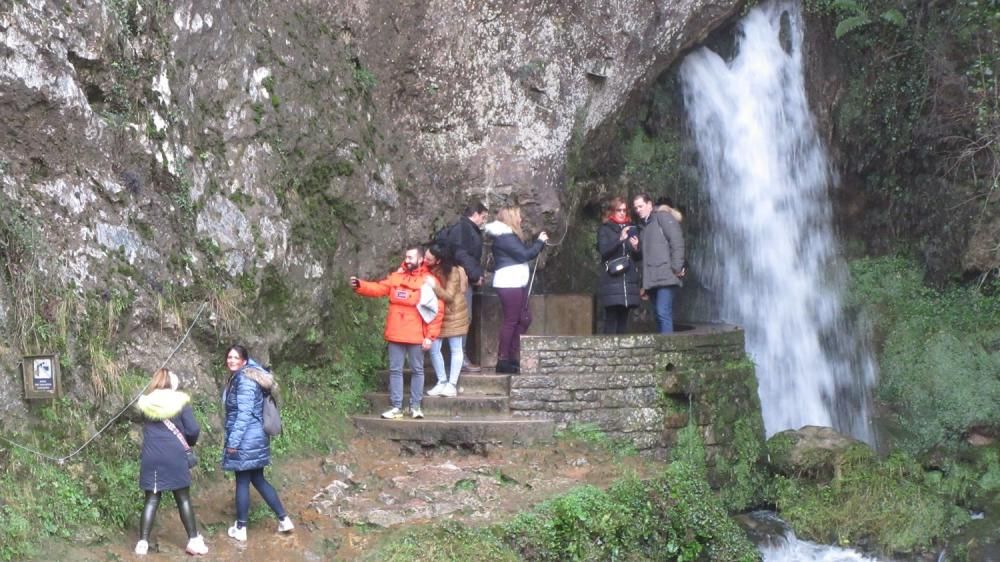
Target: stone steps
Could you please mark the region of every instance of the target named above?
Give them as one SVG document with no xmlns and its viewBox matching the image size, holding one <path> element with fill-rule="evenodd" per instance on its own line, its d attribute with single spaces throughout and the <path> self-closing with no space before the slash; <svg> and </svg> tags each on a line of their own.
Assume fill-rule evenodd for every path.
<svg viewBox="0 0 1000 562">
<path fill-rule="evenodd" d="M 480 373 L 462 373 L 458 386 L 459 395 L 455 397 L 438 397 L 424 396 L 421 404 L 425 419 L 412 420 L 407 409 L 405 418 L 393 420 L 382 419 L 378 415 L 390 407 L 388 392 L 389 371 L 381 371 L 376 378 L 377 391 L 364 395 L 369 405 L 369 413 L 352 417 L 355 427 L 367 434 L 391 440 L 417 442 L 424 444 L 463 446 L 483 444 L 528 445 L 552 441 L 555 425 L 553 420 L 511 415 L 509 405 L 510 383 L 511 375 L 497 374 L 486 368 Z M 434 386 L 436 378 L 432 368 L 425 370 L 425 392 Z M 408 406 L 410 374 L 409 369 L 404 369 L 404 407 Z"/>
<path fill-rule="evenodd" d="M 459 395 L 508 395 L 510 387 L 510 375 L 498 374 L 485 370 L 481 373 L 462 373 L 459 378 L 458 389 Z M 388 391 L 389 371 L 381 371 L 376 378 L 376 389 L 383 392 Z M 436 383 L 436 376 L 432 370 L 425 373 L 425 391 L 433 387 Z M 408 394 L 410 375 L 408 370 L 403 371 L 404 385 Z"/>
<path fill-rule="evenodd" d="M 505 395 L 489 395 L 461 394 L 455 397 L 442 397 L 424 396 L 421 405 L 425 415 L 431 417 L 443 417 L 459 419 L 492 419 L 509 417 L 509 397 Z M 389 393 L 378 392 L 364 394 L 369 404 L 373 413 L 380 413 L 390 408 Z M 404 390 L 404 405 L 409 401 L 409 388 Z"/>
</svg>

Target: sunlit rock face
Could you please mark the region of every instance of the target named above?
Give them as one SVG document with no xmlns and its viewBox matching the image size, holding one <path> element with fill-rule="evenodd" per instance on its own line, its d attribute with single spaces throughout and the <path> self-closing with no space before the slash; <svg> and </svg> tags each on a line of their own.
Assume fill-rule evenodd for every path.
<svg viewBox="0 0 1000 562">
<path fill-rule="evenodd" d="M 277 278 L 293 296 L 271 311 L 267 328 L 250 322 L 238 335 L 265 350 L 288 343 L 298 328 L 315 320 L 329 298 L 329 289 L 348 271 L 374 276 L 390 268 L 405 242 L 423 239 L 473 197 L 494 206 L 513 201 L 523 206 L 530 230 L 551 227 L 574 213 L 564 193 L 567 151 L 600 127 L 614 121 L 630 99 L 690 47 L 735 15 L 735 1 L 570 2 L 454 1 L 209 2 L 205 1 L 72 2 L 0 0 L 0 257 L 7 273 L 0 277 L 1 362 L 12 369 L 21 353 L 44 351 L 53 344 L 32 331 L 31 313 L 56 326 L 60 302 L 71 311 L 61 316 L 83 318 L 90 301 L 127 304 L 117 322 L 129 330 L 113 333 L 108 348 L 129 366 L 149 370 L 164 354 L 150 342 L 169 347 L 178 315 L 165 313 L 164 302 L 180 304 L 181 316 L 192 314 L 196 299 L 236 290 L 227 302 L 250 309 Z M 188 358 L 197 373 L 211 369 L 217 359 L 193 350 Z M 79 335 L 70 329 L 65 349 L 81 364 Z M 227 319 L 216 309 L 212 329 L 225 333 Z"/>
</svg>

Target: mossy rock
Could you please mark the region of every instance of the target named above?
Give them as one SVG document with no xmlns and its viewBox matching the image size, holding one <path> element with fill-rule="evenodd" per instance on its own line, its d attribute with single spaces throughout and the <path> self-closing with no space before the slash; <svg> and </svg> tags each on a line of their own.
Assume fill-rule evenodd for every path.
<svg viewBox="0 0 1000 562">
<path fill-rule="evenodd" d="M 802 477 L 826 483 L 838 476 L 846 462 L 856 462 L 862 459 L 873 459 L 875 454 L 867 445 L 857 440 L 839 433 L 831 428 L 816 426 L 806 426 L 797 430 L 787 430 L 774 435 L 766 442 L 769 455 L 769 463 L 773 471 L 787 476 Z"/>
</svg>

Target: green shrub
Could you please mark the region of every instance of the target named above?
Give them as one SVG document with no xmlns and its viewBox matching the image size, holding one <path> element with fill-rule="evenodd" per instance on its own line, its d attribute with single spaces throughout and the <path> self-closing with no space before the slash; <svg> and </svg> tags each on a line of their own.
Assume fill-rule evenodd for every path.
<svg viewBox="0 0 1000 562">
<path fill-rule="evenodd" d="M 910 260 L 898 257 L 859 259 L 851 264 L 854 301 L 873 322 L 880 368 L 878 398 L 889 406 L 897 428 L 907 428 L 896 435 L 897 445 L 914 455 L 938 447 L 955 448 L 968 428 L 984 425 L 996 428 L 1000 422 L 1000 351 L 1000 294 L 986 295 L 975 288 L 954 287 L 942 290 L 929 289 L 922 281 L 922 271 Z"/>
<path fill-rule="evenodd" d="M 858 455 L 844 461 L 839 477 L 828 483 L 818 483 L 803 479 L 777 477 L 777 506 L 782 517 L 791 524 L 800 536 L 823 543 L 846 544 L 868 543 L 887 552 L 911 552 L 928 548 L 947 539 L 969 520 L 969 515 L 941 493 L 941 485 L 937 477 L 929 477 L 918 463 L 903 453 L 895 453 L 880 463 L 869 455 Z"/>
<path fill-rule="evenodd" d="M 591 486 L 579 487 L 562 496 L 547 501 L 531 512 L 522 514 L 503 527 L 503 536 L 525 559 L 547 561 L 586 560 L 658 559 L 657 553 L 683 554 L 698 551 L 698 545 L 682 545 L 683 535 L 676 532 L 671 524 L 666 492 L 662 481 L 644 483 L 634 479 L 626 479 L 616 484 L 606 492 Z M 681 556 L 676 559 L 689 560 L 694 558 Z"/>
<path fill-rule="evenodd" d="M 77 537 L 79 529 L 86 528 L 89 535 L 102 524 L 101 513 L 89 494 L 82 477 L 85 473 L 83 465 L 77 464 L 61 467 L 52 462 L 39 460 L 34 454 L 18 449 L 11 449 L 9 457 L 9 463 L 0 480 L 0 523 L 0 553 L 6 561 L 32 554 L 38 537 L 55 537 L 66 538 Z"/>
<path fill-rule="evenodd" d="M 448 521 L 431 527 L 411 527 L 386 537 L 378 547 L 368 552 L 359 559 L 363 561 L 398 562 L 432 561 L 437 562 L 466 562 L 470 560 L 478 560 L 494 562 L 515 562 L 521 558 L 488 529 L 471 528 L 452 521 Z"/>
<path fill-rule="evenodd" d="M 618 439 L 612 438 L 602 431 L 597 424 L 589 422 L 570 424 L 564 429 L 556 432 L 556 439 L 572 442 L 574 441 L 588 444 L 602 450 L 613 453 L 618 458 L 629 456 L 636 456 L 638 452 L 634 444 L 629 439 Z"/>
<path fill-rule="evenodd" d="M 501 535 L 525 560 L 677 560 L 750 561 L 759 560 L 759 553 L 729 516 L 722 502 L 708 484 L 704 445 L 694 427 L 681 430 L 672 461 L 663 477 L 643 482 L 633 477 L 622 479 L 606 491 L 589 486 L 577 488 L 564 495 L 545 502 L 532 511 L 520 515 L 502 528 Z"/>
</svg>

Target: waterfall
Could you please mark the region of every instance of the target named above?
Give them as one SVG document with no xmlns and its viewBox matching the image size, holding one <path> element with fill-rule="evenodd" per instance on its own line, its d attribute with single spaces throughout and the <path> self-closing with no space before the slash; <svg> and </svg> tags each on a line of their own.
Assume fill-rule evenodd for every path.
<svg viewBox="0 0 1000 562">
<path fill-rule="evenodd" d="M 838 256 L 828 190 L 834 178 L 806 100 L 802 51 L 804 25 L 797 2 L 768 0 L 753 8 L 737 25 L 736 54 L 728 62 L 707 47 L 700 48 L 686 56 L 679 70 L 689 124 L 698 152 L 702 181 L 710 212 L 710 240 L 692 256 L 692 265 L 715 295 L 714 319 L 744 326 L 749 351 L 756 365 L 766 434 L 807 425 L 827 426 L 874 444 L 868 417 L 870 391 L 876 371 L 866 336 L 845 317 L 841 296 L 847 279 L 846 266 Z"/>
</svg>

